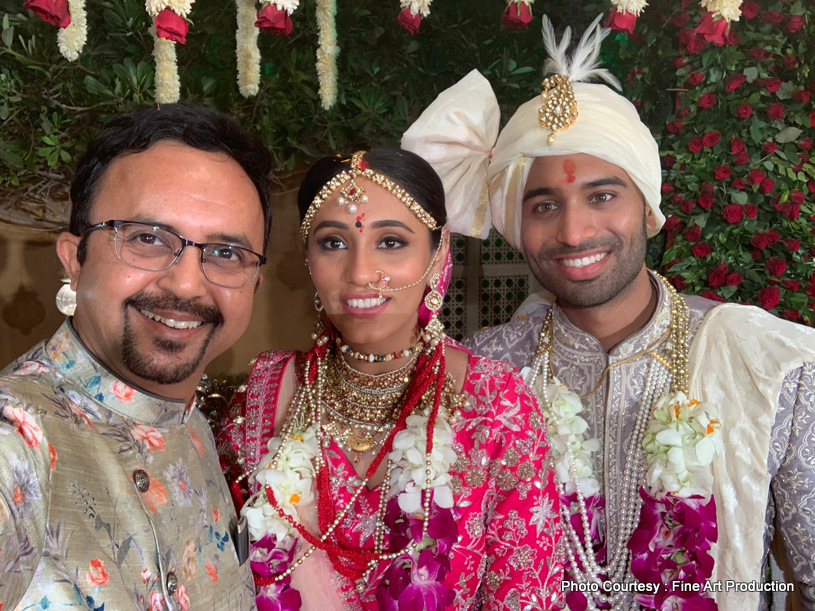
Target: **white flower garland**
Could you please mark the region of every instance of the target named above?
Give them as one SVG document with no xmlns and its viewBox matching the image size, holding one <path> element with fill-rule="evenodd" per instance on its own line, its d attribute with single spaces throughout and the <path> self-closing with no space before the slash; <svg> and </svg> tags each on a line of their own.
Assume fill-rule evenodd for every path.
<svg viewBox="0 0 815 611">
<path fill-rule="evenodd" d="M 339 51 L 337 44 L 337 36 L 335 19 L 336 11 L 336 0 L 317 0 L 316 16 L 318 27 L 318 48 L 316 54 L 316 66 L 319 82 L 319 93 L 322 105 L 325 110 L 329 110 L 336 103 L 337 93 L 337 73 L 336 58 Z"/>
<path fill-rule="evenodd" d="M 87 40 L 87 16 L 85 0 L 69 0 L 69 10 L 71 17 L 71 23 L 65 28 L 60 28 L 57 35 L 58 46 L 61 54 L 69 61 L 75 61 L 79 56 Z"/>
<path fill-rule="evenodd" d="M 430 12 L 430 5 L 433 0 L 400 0 L 400 7 L 402 10 L 409 9 L 412 15 L 421 14 L 423 18 L 428 16 Z"/>
<path fill-rule="evenodd" d="M 265 2 L 265 4 L 274 4 L 280 11 L 285 10 L 290 16 L 293 11 L 297 9 L 299 5 L 299 0 L 273 0 L 270 2 Z"/>
<path fill-rule="evenodd" d="M 150 29 L 154 40 L 153 55 L 156 61 L 155 82 L 155 99 L 158 104 L 178 102 L 180 96 L 180 81 L 177 68 L 176 50 L 174 41 L 158 37 L 155 32 L 155 25 Z"/>
<path fill-rule="evenodd" d="M 701 6 L 715 15 L 721 15 L 726 21 L 731 22 L 738 21 L 741 15 L 741 8 L 742 0 L 701 0 Z"/>
<path fill-rule="evenodd" d="M 237 16 L 236 44 L 237 80 L 240 93 L 245 97 L 249 97 L 257 95 L 259 91 L 260 73 L 260 54 L 258 43 L 259 30 L 254 24 L 257 16 L 255 5 L 255 0 L 236 0 Z"/>
<path fill-rule="evenodd" d="M 646 452 L 646 481 L 652 493 L 658 496 L 671 495 L 682 497 L 697 495 L 710 498 L 713 482 L 711 464 L 723 451 L 720 421 L 715 417 L 713 404 L 690 400 L 682 391 L 671 396 L 663 395 L 658 402 L 643 437 L 642 445 Z"/>
<path fill-rule="evenodd" d="M 191 11 L 194 0 L 146 0 L 146 8 L 149 15 L 154 19 L 162 10 L 169 9 L 181 16 L 181 17 L 186 18 Z"/>
<path fill-rule="evenodd" d="M 647 5 L 647 0 L 612 0 L 612 5 L 616 8 L 618 12 L 623 12 L 632 14 L 639 16 L 642 11 Z"/>
<path fill-rule="evenodd" d="M 321 453 L 317 433 L 318 425 L 312 424 L 304 429 L 294 429 L 289 439 L 283 441 L 279 436 L 272 437 L 267 444 L 268 451 L 250 476 L 261 486 L 260 491 L 251 497 L 241 509 L 241 515 L 246 517 L 251 540 L 258 541 L 268 534 L 273 535 L 279 546 L 289 550 L 297 535 L 292 525 L 281 517 L 276 509 L 269 502 L 264 489 L 267 485 L 271 488 L 275 499 L 286 515 L 296 519 L 297 508 L 312 503 L 315 499 L 315 462 Z M 426 438 L 428 417 L 414 414 L 407 418 L 406 427 L 394 437 L 393 449 L 387 456 L 393 464 L 391 489 L 381 492 L 389 497 L 398 494 L 399 507 L 407 513 L 421 512 L 421 492 L 426 486 Z M 439 507 L 448 508 L 453 506 L 450 470 L 457 457 L 452 448 L 453 432 L 448 422 L 439 416 L 435 422 L 433 436 L 433 449 L 430 456 L 431 486 L 434 501 Z"/>
</svg>

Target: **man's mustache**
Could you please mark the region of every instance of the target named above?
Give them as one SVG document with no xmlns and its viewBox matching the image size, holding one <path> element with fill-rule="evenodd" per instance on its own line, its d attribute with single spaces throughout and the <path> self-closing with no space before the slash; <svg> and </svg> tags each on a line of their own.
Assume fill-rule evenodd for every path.
<svg viewBox="0 0 815 611">
<path fill-rule="evenodd" d="M 153 295 L 143 292 L 139 292 L 126 299 L 123 305 L 133 307 L 139 310 L 147 310 L 152 312 L 156 310 L 171 310 L 192 315 L 197 319 L 214 326 L 220 326 L 223 322 L 223 317 L 217 307 L 205 304 L 198 300 L 183 300 L 171 294 Z"/>
</svg>

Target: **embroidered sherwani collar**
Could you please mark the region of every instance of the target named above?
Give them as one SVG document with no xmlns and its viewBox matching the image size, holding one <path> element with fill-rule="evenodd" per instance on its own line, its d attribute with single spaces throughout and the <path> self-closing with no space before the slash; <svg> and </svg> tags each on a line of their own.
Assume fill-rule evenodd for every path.
<svg viewBox="0 0 815 611">
<path fill-rule="evenodd" d="M 183 401 L 159 397 L 123 381 L 115 375 L 90 352 L 76 333 L 68 318 L 52 337 L 46 341 L 43 347 L 45 358 L 51 361 L 57 372 L 67 384 L 83 390 L 85 394 L 119 416 L 137 422 L 154 425 L 169 422 L 181 423 L 187 420 L 194 405 L 194 400 L 187 404 Z"/>
</svg>

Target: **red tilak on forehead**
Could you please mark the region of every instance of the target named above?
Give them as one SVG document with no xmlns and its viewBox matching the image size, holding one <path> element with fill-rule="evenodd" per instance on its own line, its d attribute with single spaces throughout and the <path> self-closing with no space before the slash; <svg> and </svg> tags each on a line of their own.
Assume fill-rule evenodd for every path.
<svg viewBox="0 0 815 611">
<path fill-rule="evenodd" d="M 565 159 L 562 164 L 563 169 L 566 174 L 566 181 L 569 183 L 573 183 L 576 178 L 575 174 L 576 168 L 576 163 L 571 159 Z"/>
</svg>

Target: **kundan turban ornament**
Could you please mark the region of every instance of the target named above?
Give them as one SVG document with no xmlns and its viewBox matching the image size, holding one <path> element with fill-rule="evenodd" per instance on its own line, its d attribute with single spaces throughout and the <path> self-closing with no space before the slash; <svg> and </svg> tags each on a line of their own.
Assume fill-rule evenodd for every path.
<svg viewBox="0 0 815 611">
<path fill-rule="evenodd" d="M 577 154 L 587 154 L 615 164 L 625 170 L 636 185 L 661 226 L 666 218 L 660 211 L 661 168 L 657 143 L 631 103 L 605 84 L 586 82 L 592 79 L 601 79 L 619 89 L 619 82 L 609 71 L 598 66 L 600 44 L 610 31 L 599 27 L 600 16 L 588 28 L 574 50 L 570 54 L 571 29 L 567 27 L 559 44 L 550 20 L 543 16 L 543 42 L 549 58 L 544 65 L 544 72 L 554 74 L 543 81 L 544 92 L 520 106 L 498 135 L 499 107 L 489 82 L 475 70 L 440 94 L 403 136 L 402 147 L 424 157 L 440 176 L 445 188 L 450 230 L 484 239 L 492 225 L 516 248 L 520 248 L 521 206 L 525 184 L 532 161 L 538 157 Z"/>
</svg>

